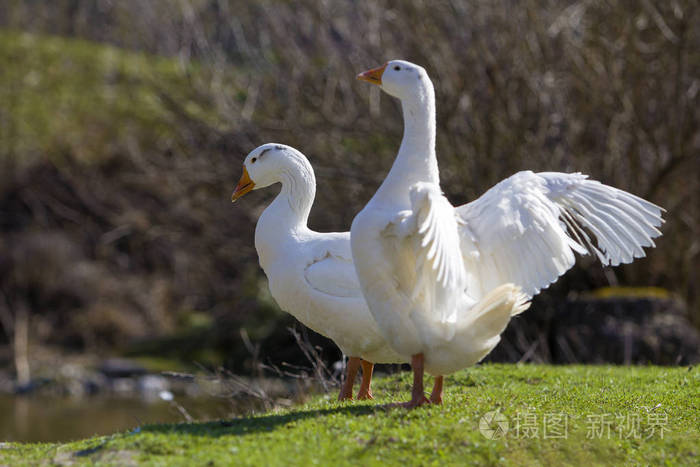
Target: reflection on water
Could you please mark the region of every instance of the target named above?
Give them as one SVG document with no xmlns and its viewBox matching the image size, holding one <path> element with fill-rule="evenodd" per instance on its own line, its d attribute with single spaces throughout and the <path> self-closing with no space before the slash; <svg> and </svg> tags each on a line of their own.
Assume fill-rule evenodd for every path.
<svg viewBox="0 0 700 467">
<path fill-rule="evenodd" d="M 102 397 L 71 399 L 65 398 L 0 395 L 0 441 L 25 441 L 30 442 L 69 441 L 97 435 L 103 435 L 126 430 L 148 423 L 173 422 L 184 422 L 183 416 L 171 402 L 157 399 Z M 237 401 L 214 397 L 189 398 L 180 397 L 175 400 L 197 421 L 227 418 L 237 415 L 250 408 L 250 403 L 243 406 Z"/>
</svg>

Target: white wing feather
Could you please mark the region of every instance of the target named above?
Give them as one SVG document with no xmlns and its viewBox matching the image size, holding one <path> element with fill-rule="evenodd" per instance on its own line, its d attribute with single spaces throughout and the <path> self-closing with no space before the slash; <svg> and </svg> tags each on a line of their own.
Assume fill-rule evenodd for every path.
<svg viewBox="0 0 700 467">
<path fill-rule="evenodd" d="M 460 246 L 460 240 L 454 208 L 442 194 L 438 186 L 427 183 L 418 183 L 411 188 L 410 195 L 417 226 L 417 233 L 420 239 L 420 249 L 418 255 L 418 269 L 422 268 L 424 264 L 429 264 L 431 269 L 437 274 L 435 278 L 441 286 L 452 289 L 464 286 L 465 278 L 464 264 L 460 254 L 456 254 Z"/>
<path fill-rule="evenodd" d="M 605 266 L 631 262 L 635 258 L 645 256 L 643 248 L 654 246 L 653 239 L 661 234 L 658 228 L 662 223 L 662 208 L 624 191 L 594 181 L 579 173 L 536 173 L 525 171 L 514 175 L 496 185 L 475 201 L 456 208 L 462 223 L 460 227 L 462 251 L 468 276 L 468 290 L 478 298 L 500 284 L 511 282 L 522 287 L 523 292 L 531 296 L 546 288 L 575 263 L 573 252 L 595 254 Z"/>
<path fill-rule="evenodd" d="M 304 270 L 304 277 L 309 286 L 316 291 L 330 296 L 346 298 L 363 298 L 362 292 L 352 258 L 348 232 L 333 239 L 320 243 L 317 248 L 312 260 Z"/>
<path fill-rule="evenodd" d="M 450 339 L 455 330 L 450 326 L 445 327 L 439 326 L 455 322 L 465 300 L 466 277 L 463 260 L 460 252 L 460 236 L 454 208 L 442 194 L 438 185 L 421 182 L 412 186 L 410 190 L 411 210 L 402 212 L 381 232 L 385 242 L 385 251 L 390 252 L 397 279 L 397 287 L 413 302 L 419 302 L 425 304 L 419 308 L 427 312 L 426 319 L 438 326 L 446 339 Z"/>
<path fill-rule="evenodd" d="M 326 257 L 318 260 L 306 267 L 304 274 L 306 280 L 310 287 L 317 291 L 334 297 L 353 298 L 361 298 L 362 294 L 353 263 L 344 258 L 334 256 L 329 253 Z"/>
</svg>

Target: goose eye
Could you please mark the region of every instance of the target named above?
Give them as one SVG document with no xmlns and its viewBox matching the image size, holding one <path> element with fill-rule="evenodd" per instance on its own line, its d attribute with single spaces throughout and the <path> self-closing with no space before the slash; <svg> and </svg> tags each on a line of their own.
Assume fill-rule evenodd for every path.
<svg viewBox="0 0 700 467">
<path fill-rule="evenodd" d="M 399 71 L 401 69 L 400 66 L 399 67 L 398 65 L 394 67 L 395 72 L 396 71 Z"/>
<path fill-rule="evenodd" d="M 255 157 L 251 159 L 251 163 L 255 163 L 257 159 L 256 157 Z"/>
</svg>

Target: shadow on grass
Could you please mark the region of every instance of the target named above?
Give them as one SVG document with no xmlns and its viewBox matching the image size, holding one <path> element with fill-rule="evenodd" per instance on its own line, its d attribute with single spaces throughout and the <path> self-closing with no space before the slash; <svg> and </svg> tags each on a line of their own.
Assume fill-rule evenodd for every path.
<svg viewBox="0 0 700 467">
<path fill-rule="evenodd" d="M 210 422 L 194 423 L 185 423 L 173 425 L 147 425 L 141 428 L 141 432 L 164 433 L 176 433 L 197 436 L 205 436 L 214 437 L 234 435 L 238 436 L 248 434 L 273 431 L 278 427 L 300 420 L 336 414 L 344 414 L 352 416 L 365 416 L 386 410 L 380 406 L 348 406 L 325 409 L 320 409 L 301 411 L 285 414 L 275 414 L 263 416 L 250 416 Z"/>
</svg>

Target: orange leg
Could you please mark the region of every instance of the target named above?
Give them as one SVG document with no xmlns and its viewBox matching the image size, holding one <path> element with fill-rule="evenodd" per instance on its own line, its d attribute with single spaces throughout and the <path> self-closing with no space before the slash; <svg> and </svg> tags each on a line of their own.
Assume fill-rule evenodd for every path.
<svg viewBox="0 0 700 467">
<path fill-rule="evenodd" d="M 361 360 L 362 372 L 362 377 L 361 386 L 357 396 L 358 400 L 374 399 L 372 394 L 371 387 L 371 382 L 373 371 L 374 364 L 371 362 L 365 360 Z"/>
<path fill-rule="evenodd" d="M 443 382 L 444 376 L 436 376 L 435 379 L 433 389 L 429 400 L 431 404 L 442 404 L 443 400 Z"/>
<path fill-rule="evenodd" d="M 414 376 L 413 381 L 412 396 L 411 400 L 400 405 L 406 408 L 414 408 L 431 402 L 425 397 L 423 384 L 424 366 L 424 357 L 422 353 L 412 356 L 411 364 Z"/>
<path fill-rule="evenodd" d="M 350 357 L 348 361 L 347 367 L 347 371 L 345 380 L 341 388 L 338 400 L 342 401 L 345 400 L 352 400 L 353 396 L 353 387 L 360 364 L 361 359 L 358 357 Z"/>
</svg>

